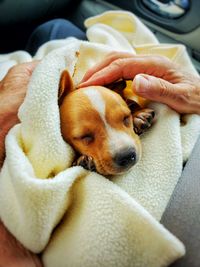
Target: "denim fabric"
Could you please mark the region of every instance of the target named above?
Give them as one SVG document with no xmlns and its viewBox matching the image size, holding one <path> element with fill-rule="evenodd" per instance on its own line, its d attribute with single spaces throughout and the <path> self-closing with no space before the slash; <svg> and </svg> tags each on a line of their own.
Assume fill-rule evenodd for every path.
<svg viewBox="0 0 200 267">
<path fill-rule="evenodd" d="M 27 43 L 26 47 L 26 51 L 30 53 L 32 55 L 34 55 L 39 47 L 46 42 L 51 40 L 62 39 L 72 36 L 82 40 L 86 40 L 86 34 L 73 24 L 69 21 L 64 19 L 55 19 L 42 24 L 35 29 L 31 35 Z"/>
</svg>

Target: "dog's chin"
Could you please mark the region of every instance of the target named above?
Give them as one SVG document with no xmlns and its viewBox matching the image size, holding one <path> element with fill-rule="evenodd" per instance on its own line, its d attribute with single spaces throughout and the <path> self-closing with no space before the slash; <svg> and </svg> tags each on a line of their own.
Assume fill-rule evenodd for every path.
<svg viewBox="0 0 200 267">
<path fill-rule="evenodd" d="M 100 168 L 99 169 L 96 165 L 96 171 L 100 174 L 106 176 L 112 176 L 121 175 L 125 175 L 130 172 L 134 165 L 133 166 L 129 166 L 131 167 L 125 169 L 119 168 L 103 168 L 103 166 Z"/>
</svg>

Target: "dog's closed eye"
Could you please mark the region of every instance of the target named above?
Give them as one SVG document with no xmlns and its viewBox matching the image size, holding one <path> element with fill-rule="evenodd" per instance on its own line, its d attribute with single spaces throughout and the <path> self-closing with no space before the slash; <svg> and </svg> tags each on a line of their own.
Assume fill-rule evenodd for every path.
<svg viewBox="0 0 200 267">
<path fill-rule="evenodd" d="M 95 138 L 94 135 L 95 134 L 90 133 L 86 134 L 85 134 L 81 136 L 73 138 L 79 141 L 83 142 L 88 145 L 89 144 L 93 142 Z"/>
<path fill-rule="evenodd" d="M 92 134 L 87 134 L 83 136 L 82 135 L 81 140 L 87 143 L 88 144 L 94 141 L 94 135 Z"/>
</svg>

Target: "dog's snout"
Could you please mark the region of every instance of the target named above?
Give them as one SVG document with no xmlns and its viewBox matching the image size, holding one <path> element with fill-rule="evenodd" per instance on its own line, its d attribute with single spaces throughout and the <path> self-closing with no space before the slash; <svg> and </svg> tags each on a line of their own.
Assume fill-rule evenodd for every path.
<svg viewBox="0 0 200 267">
<path fill-rule="evenodd" d="M 119 152 L 115 155 L 114 160 L 116 164 L 120 167 L 126 168 L 132 166 L 136 163 L 137 159 L 137 157 L 136 152 L 134 148 L 130 148 L 132 149 L 127 149 Z"/>
</svg>

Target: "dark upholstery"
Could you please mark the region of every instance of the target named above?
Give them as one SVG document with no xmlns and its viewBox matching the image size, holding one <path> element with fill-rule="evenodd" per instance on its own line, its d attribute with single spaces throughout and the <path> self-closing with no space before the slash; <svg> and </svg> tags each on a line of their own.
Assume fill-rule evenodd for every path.
<svg viewBox="0 0 200 267">
<path fill-rule="evenodd" d="M 33 55 L 34 55 L 39 47 L 46 42 L 52 40 L 64 39 L 72 36 L 78 38 L 76 39 L 86 40 L 86 34 L 76 26 L 69 21 L 64 19 L 55 19 L 44 23 L 39 26 L 34 30 L 29 39 L 26 46 L 26 51 Z"/>
<path fill-rule="evenodd" d="M 176 187 L 166 210 L 162 217 L 161 222 L 185 244 L 186 248 L 186 256 L 175 263 L 171 267 L 200 267 L 200 255 L 199 251 L 200 247 L 200 138 L 199 138 L 192 153 L 190 158 L 187 163 Z"/>
<path fill-rule="evenodd" d="M 70 16 L 74 11 L 78 5 L 81 0 L 43 0 L 0 0 L 0 31 L 1 35 L 0 48 L 0 53 L 7 53 L 16 50 L 20 49 L 24 49 L 28 39 L 32 31 L 39 25 L 49 20 L 57 18 L 66 18 Z"/>
</svg>

